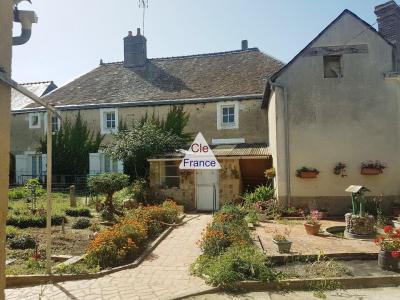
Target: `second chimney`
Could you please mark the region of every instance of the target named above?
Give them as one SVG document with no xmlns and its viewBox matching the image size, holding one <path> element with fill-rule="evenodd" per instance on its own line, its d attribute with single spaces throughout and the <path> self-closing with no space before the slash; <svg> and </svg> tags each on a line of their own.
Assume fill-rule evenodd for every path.
<svg viewBox="0 0 400 300">
<path fill-rule="evenodd" d="M 399 70 L 400 64 L 400 8 L 395 1 L 391 0 L 381 5 L 375 6 L 375 13 L 377 17 L 378 27 L 379 32 L 382 36 L 395 45 L 396 49 L 395 53 L 396 61 L 396 69 Z"/>
<path fill-rule="evenodd" d="M 128 36 L 124 38 L 124 66 L 128 68 L 133 68 L 142 67 L 146 64 L 147 60 L 147 41 L 145 37 L 140 33 L 140 27 L 137 30 L 137 35 L 133 36 L 131 31 L 129 31 Z"/>
<path fill-rule="evenodd" d="M 241 45 L 242 43 L 242 50 L 247 50 L 248 48 L 248 40 L 242 40 Z"/>
</svg>

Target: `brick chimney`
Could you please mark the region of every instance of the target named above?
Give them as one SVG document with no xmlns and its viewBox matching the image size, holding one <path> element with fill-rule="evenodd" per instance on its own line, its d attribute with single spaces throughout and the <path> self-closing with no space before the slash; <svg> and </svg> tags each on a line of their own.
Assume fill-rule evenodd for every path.
<svg viewBox="0 0 400 300">
<path fill-rule="evenodd" d="M 392 0 L 380 5 L 375 7 L 375 13 L 377 17 L 378 27 L 379 33 L 395 45 L 396 49 L 395 52 L 396 70 L 399 70 L 400 64 L 400 8 L 395 1 Z"/>
<path fill-rule="evenodd" d="M 140 28 L 138 28 L 136 36 L 133 36 L 131 31 L 128 32 L 128 36 L 124 38 L 124 66 L 128 68 L 133 68 L 142 67 L 146 64 L 147 60 L 147 41 L 145 37 L 140 33 Z"/>
</svg>

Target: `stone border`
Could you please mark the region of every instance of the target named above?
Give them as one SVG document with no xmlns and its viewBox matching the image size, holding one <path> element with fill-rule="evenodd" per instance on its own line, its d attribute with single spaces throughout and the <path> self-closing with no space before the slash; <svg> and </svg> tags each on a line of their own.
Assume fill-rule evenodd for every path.
<svg viewBox="0 0 400 300">
<path fill-rule="evenodd" d="M 132 263 L 101 271 L 97 273 L 89 274 L 64 274 L 56 275 L 58 274 L 46 275 L 47 274 L 39 275 L 22 275 L 6 276 L 6 288 L 20 287 L 27 286 L 51 283 L 58 282 L 94 279 L 120 271 L 127 269 L 135 268 L 139 266 L 145 259 L 169 234 L 176 226 L 171 226 L 165 230 L 153 242 L 149 244 L 140 256 Z M 179 217 L 177 222 L 175 224 L 181 223 L 186 216 L 185 213 Z"/>
<path fill-rule="evenodd" d="M 349 260 L 377 260 L 378 256 L 378 253 L 355 252 L 353 253 L 330 253 L 324 254 L 324 257 L 331 258 L 338 260 L 348 261 Z M 319 255 L 315 254 L 306 255 L 296 254 L 289 254 L 285 255 L 268 256 L 271 262 L 277 264 L 282 264 L 295 261 L 302 261 L 306 260 L 311 261 L 316 261 Z"/>
<path fill-rule="evenodd" d="M 371 276 L 326 278 L 304 279 L 290 279 L 272 282 L 266 282 L 266 283 L 255 281 L 243 281 L 238 284 L 240 288 L 247 292 L 258 291 L 280 291 L 285 290 L 285 291 L 308 290 L 314 285 L 333 281 L 339 284 L 342 289 L 372 288 L 392 286 L 400 286 L 400 275 L 388 275 L 384 276 Z M 210 287 L 210 289 L 201 291 L 197 293 L 179 295 L 172 299 L 187 299 L 187 298 L 201 295 L 205 295 L 218 292 L 223 292 L 222 288 L 214 287 Z"/>
</svg>

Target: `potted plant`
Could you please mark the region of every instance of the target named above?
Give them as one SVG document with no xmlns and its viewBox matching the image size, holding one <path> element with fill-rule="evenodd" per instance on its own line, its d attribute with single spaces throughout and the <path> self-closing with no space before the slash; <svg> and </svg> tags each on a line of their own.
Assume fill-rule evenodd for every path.
<svg viewBox="0 0 400 300">
<path fill-rule="evenodd" d="M 319 173 L 319 171 L 318 170 L 314 168 L 303 167 L 297 170 L 296 171 L 296 176 L 300 178 L 316 178 Z"/>
<path fill-rule="evenodd" d="M 346 171 L 346 166 L 347 168 L 346 164 L 345 164 L 341 162 L 340 162 L 335 166 L 333 171 L 335 175 L 341 175 L 341 177 L 345 177 L 347 176 Z"/>
<path fill-rule="evenodd" d="M 361 166 L 361 174 L 364 175 L 377 175 L 383 173 L 383 170 L 387 167 L 385 163 L 378 161 L 366 161 L 368 162 L 363 162 Z"/>
<path fill-rule="evenodd" d="M 264 172 L 266 178 L 271 179 L 275 177 L 276 175 L 275 167 L 274 169 L 273 167 L 268 169 Z"/>
<path fill-rule="evenodd" d="M 312 235 L 317 235 L 319 232 L 321 225 L 321 224 L 318 219 L 318 216 L 314 213 L 312 213 L 306 217 L 305 221 L 304 226 L 306 230 L 307 234 Z"/>
<path fill-rule="evenodd" d="M 272 198 L 268 200 L 258 201 L 254 204 L 255 209 L 256 209 L 258 221 L 263 222 L 273 219 L 280 216 L 281 214 L 281 209 L 277 200 Z"/>
<path fill-rule="evenodd" d="M 275 232 L 273 236 L 273 241 L 278 247 L 278 252 L 281 253 L 290 253 L 292 242 L 288 240 L 288 236 L 290 235 L 290 230 L 286 228 L 283 234 L 278 232 L 276 229 Z"/>
<path fill-rule="evenodd" d="M 382 269 L 387 270 L 398 270 L 399 266 L 400 248 L 400 229 L 396 229 L 389 225 L 384 227 L 384 235 L 379 237 L 375 239 L 375 244 L 380 247 L 380 251 L 378 255 L 378 264 Z"/>
<path fill-rule="evenodd" d="M 328 215 L 328 210 L 326 208 L 322 208 L 320 209 L 316 209 L 311 212 L 316 216 L 318 220 L 327 219 Z"/>
</svg>

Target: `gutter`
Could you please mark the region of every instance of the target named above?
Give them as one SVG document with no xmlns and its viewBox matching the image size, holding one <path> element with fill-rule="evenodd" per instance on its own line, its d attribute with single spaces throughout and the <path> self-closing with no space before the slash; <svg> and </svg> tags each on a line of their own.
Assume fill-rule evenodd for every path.
<svg viewBox="0 0 400 300">
<path fill-rule="evenodd" d="M 191 104 L 208 103 L 213 103 L 222 101 L 243 100 L 261 100 L 264 94 L 251 94 L 249 95 L 228 96 L 218 97 L 200 98 L 178 99 L 145 100 L 140 100 L 127 102 L 111 103 L 98 103 L 88 104 L 66 105 L 60 105 L 54 106 L 59 110 L 67 111 L 68 110 L 91 109 L 107 108 L 132 107 L 142 107 L 151 106 L 172 105 Z M 36 108 L 25 108 L 17 110 L 12 110 L 12 113 L 27 113 L 31 112 L 44 111 L 43 107 L 38 107 Z"/>
<path fill-rule="evenodd" d="M 287 197 L 288 197 L 287 202 L 288 207 L 292 206 L 291 205 L 291 180 L 290 173 L 291 175 L 290 164 L 290 149 L 289 145 L 290 140 L 289 135 L 289 128 L 288 107 L 288 97 L 287 88 L 283 85 L 277 83 L 271 82 L 270 83 L 271 87 L 276 87 L 281 88 L 284 94 L 284 113 L 285 135 L 285 149 L 286 171 L 286 179 L 287 183 L 286 187 Z"/>
</svg>

